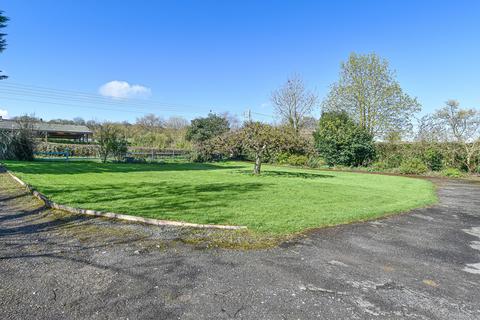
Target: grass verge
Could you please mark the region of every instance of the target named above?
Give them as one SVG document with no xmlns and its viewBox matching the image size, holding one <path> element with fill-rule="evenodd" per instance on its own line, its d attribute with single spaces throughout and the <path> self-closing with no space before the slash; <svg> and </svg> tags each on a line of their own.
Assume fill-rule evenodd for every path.
<svg viewBox="0 0 480 320">
<path fill-rule="evenodd" d="M 401 177 L 266 166 L 261 177 L 250 174 L 251 164 L 240 162 L 228 162 L 216 164 L 183 163 L 143 164 L 100 163 L 86 161 L 64 162 L 49 162 L 45 161 L 25 162 L 6 161 L 7 167 L 22 179 L 49 197 L 55 202 L 81 208 L 120 213 L 160 219 L 164 219 L 206 224 L 246 225 L 250 231 L 264 238 L 285 237 L 308 229 L 367 220 L 432 204 L 436 201 L 434 186 L 430 181 Z"/>
</svg>

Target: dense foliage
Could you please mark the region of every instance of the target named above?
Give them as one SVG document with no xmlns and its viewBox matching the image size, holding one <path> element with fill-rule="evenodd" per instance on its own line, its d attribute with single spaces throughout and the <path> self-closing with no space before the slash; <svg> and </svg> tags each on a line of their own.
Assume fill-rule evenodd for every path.
<svg viewBox="0 0 480 320">
<path fill-rule="evenodd" d="M 445 168 L 455 168 L 464 171 L 468 171 L 466 164 L 467 153 L 461 144 L 453 142 L 437 142 L 417 141 L 415 142 L 398 142 L 392 143 L 386 142 L 376 143 L 377 158 L 376 167 L 383 170 L 393 170 L 400 167 L 401 163 L 413 158 L 422 160 L 429 170 L 441 172 Z M 480 162 L 480 154 L 478 154 L 471 161 L 478 165 Z"/>
<path fill-rule="evenodd" d="M 315 144 L 319 153 L 329 165 L 339 165 L 354 166 L 365 165 L 371 162 L 375 155 L 375 150 L 373 140 L 373 136 L 352 120 L 346 112 L 325 112 L 320 119 L 318 129 L 314 134 L 315 140 Z"/>
<path fill-rule="evenodd" d="M 98 156 L 99 152 L 99 144 L 82 144 L 60 143 L 52 143 L 48 142 L 48 143 L 41 141 L 36 146 L 36 151 L 43 153 L 55 153 L 68 151 L 70 156 L 79 157 L 94 157 Z"/>
<path fill-rule="evenodd" d="M 422 160 L 418 158 L 411 158 L 402 162 L 399 168 L 401 174 L 409 174 L 418 175 L 427 172 L 428 168 Z"/>
<path fill-rule="evenodd" d="M 458 101 L 454 100 L 450 100 L 446 102 L 445 106 L 435 112 L 431 117 L 432 126 L 429 132 L 434 132 L 437 137 L 447 142 L 453 142 L 462 147 L 465 156 L 463 163 L 469 172 L 474 172 L 479 165 L 478 158 L 480 155 L 480 111 L 473 109 L 461 109 Z"/>
<path fill-rule="evenodd" d="M 251 160 L 255 162 L 253 173 L 260 174 L 262 163 L 267 162 L 279 163 L 295 165 L 303 165 L 307 163 L 311 154 L 313 153 L 313 146 L 309 140 L 295 133 L 293 129 L 289 127 L 277 127 L 259 122 L 249 121 L 237 130 L 227 132 L 198 144 L 194 151 L 193 158 L 197 161 L 212 161 L 230 159 L 238 159 Z"/>
<path fill-rule="evenodd" d="M 211 113 L 206 117 L 193 119 L 190 126 L 187 129 L 185 137 L 189 141 L 193 143 L 193 149 L 191 153 L 191 160 L 197 162 L 217 161 L 225 158 L 224 149 L 223 151 L 222 142 L 226 139 L 230 141 L 228 134 L 230 130 L 230 124 L 227 118 Z"/>
<path fill-rule="evenodd" d="M 125 156 L 128 150 L 127 142 L 121 135 L 121 134 L 117 128 L 108 123 L 104 123 L 106 124 L 101 125 L 97 133 L 96 139 L 97 139 L 99 147 L 98 151 L 102 162 L 106 162 L 109 156 L 113 156 L 117 161 L 121 161 Z"/>
<path fill-rule="evenodd" d="M 191 121 L 191 125 L 187 128 L 186 136 L 187 140 L 191 141 L 198 144 L 206 141 L 214 137 L 221 135 L 230 130 L 229 122 L 226 118 L 210 113 L 207 117 L 203 118 L 197 118 Z"/>
<path fill-rule="evenodd" d="M 188 123 L 186 119 L 179 117 L 171 117 L 165 120 L 152 114 L 148 114 L 143 117 L 138 118 L 135 123 L 123 122 L 109 122 L 110 126 L 115 127 L 118 132 L 123 136 L 131 147 L 142 147 L 154 149 L 174 149 L 191 150 L 191 143 L 186 140 L 186 134 Z M 77 117 L 72 120 L 66 119 L 57 119 L 49 120 L 48 123 L 53 123 L 75 125 L 84 125 L 93 131 L 96 136 L 101 127 L 102 123 L 94 120 L 85 121 L 84 119 Z M 81 144 L 77 141 L 68 141 L 49 137 L 48 142 L 67 144 Z M 12 117 L 13 120 L 27 117 L 33 122 L 39 122 L 44 120 L 33 116 Z M 82 148 L 74 148 L 79 155 L 84 153 Z M 93 141 L 87 144 L 95 144 Z M 50 148 L 56 148 L 51 145 Z"/>
</svg>

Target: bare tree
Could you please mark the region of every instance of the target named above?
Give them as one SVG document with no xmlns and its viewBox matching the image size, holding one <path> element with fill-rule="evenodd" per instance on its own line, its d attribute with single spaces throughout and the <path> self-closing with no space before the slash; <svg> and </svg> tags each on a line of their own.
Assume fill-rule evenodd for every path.
<svg viewBox="0 0 480 320">
<path fill-rule="evenodd" d="M 480 153 L 480 111 L 473 109 L 461 109 L 457 100 L 448 100 L 445 106 L 435 112 L 432 118 L 439 133 L 443 135 L 444 140 L 448 142 L 456 142 L 465 150 L 465 164 L 470 172 L 473 172 L 476 168 L 477 164 L 475 160 Z"/>
<path fill-rule="evenodd" d="M 280 116 L 282 120 L 291 126 L 294 132 L 298 134 L 305 124 L 306 118 L 310 116 L 313 110 L 318 105 L 318 96 L 313 92 L 306 89 L 303 79 L 299 75 L 294 75 L 289 78 L 283 86 L 272 93 L 271 101 L 275 109 L 275 113 Z"/>
<path fill-rule="evenodd" d="M 312 116 L 307 116 L 305 117 L 304 118 L 304 129 L 309 133 L 311 133 L 316 130 L 318 126 L 319 120 Z"/>
<path fill-rule="evenodd" d="M 236 114 L 232 114 L 227 111 L 227 112 L 222 113 L 221 116 L 227 120 L 229 124 L 230 128 L 230 130 L 234 131 L 238 130 L 241 126 L 242 124 L 239 118 Z"/>
<path fill-rule="evenodd" d="M 415 140 L 419 142 L 430 143 L 437 143 L 442 141 L 443 129 L 440 124 L 436 120 L 432 114 L 428 114 L 423 116 L 417 120 L 417 130 L 415 134 Z"/>
<path fill-rule="evenodd" d="M 163 127 L 164 123 L 164 121 L 159 117 L 153 114 L 147 114 L 141 118 L 137 118 L 136 123 L 138 125 L 143 129 L 149 131 L 155 131 Z"/>
<path fill-rule="evenodd" d="M 172 116 L 166 121 L 165 122 L 165 127 L 169 129 L 178 130 L 186 128 L 189 124 L 188 120 L 185 119 L 185 118 L 177 116 Z"/>
</svg>

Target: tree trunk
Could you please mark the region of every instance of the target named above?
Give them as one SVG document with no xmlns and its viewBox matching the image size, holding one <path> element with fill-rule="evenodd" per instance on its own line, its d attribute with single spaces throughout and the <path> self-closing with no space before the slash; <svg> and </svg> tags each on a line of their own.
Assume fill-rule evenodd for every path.
<svg viewBox="0 0 480 320">
<path fill-rule="evenodd" d="M 466 163 L 467 167 L 469 173 L 472 173 L 476 170 L 474 161 L 472 161 L 472 155 L 471 153 L 467 151 L 466 159 Z"/>
<path fill-rule="evenodd" d="M 108 153 L 106 152 L 104 153 L 103 153 L 99 156 L 101 156 L 101 161 L 104 163 L 106 163 L 108 157 Z"/>
<path fill-rule="evenodd" d="M 254 174 L 257 175 L 259 175 L 261 172 L 261 158 L 259 154 L 257 154 L 255 158 Z"/>
<path fill-rule="evenodd" d="M 475 171 L 476 167 L 476 163 L 474 159 L 475 153 L 477 149 L 476 150 L 475 142 L 473 142 L 470 148 L 467 142 L 464 142 L 464 146 L 466 153 L 466 165 L 469 173 L 473 173 Z"/>
</svg>

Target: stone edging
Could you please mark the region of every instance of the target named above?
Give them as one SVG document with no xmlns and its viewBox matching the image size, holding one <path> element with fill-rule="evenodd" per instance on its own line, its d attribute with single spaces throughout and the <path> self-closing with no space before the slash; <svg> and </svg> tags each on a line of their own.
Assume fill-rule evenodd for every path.
<svg viewBox="0 0 480 320">
<path fill-rule="evenodd" d="M 14 180 L 24 187 L 37 198 L 43 202 L 44 202 L 47 207 L 56 209 L 72 213 L 118 219 L 127 221 L 136 222 L 160 226 L 164 226 L 185 227 L 192 228 L 215 229 L 233 230 L 246 229 L 248 228 L 244 226 L 216 225 L 208 224 L 199 224 L 177 221 L 163 220 L 147 218 L 115 213 L 77 208 L 72 207 L 55 203 L 20 179 L 8 170 L 4 171 L 9 174 Z"/>
</svg>

